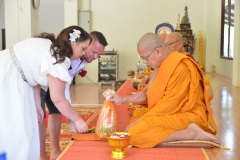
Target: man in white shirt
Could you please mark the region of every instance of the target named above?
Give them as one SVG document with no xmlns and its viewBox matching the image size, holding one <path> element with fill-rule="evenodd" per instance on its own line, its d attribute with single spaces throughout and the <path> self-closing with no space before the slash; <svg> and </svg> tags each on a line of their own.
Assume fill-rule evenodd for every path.
<svg viewBox="0 0 240 160">
<path fill-rule="evenodd" d="M 59 145 L 59 141 L 61 125 L 62 115 L 54 105 L 50 99 L 49 90 L 46 93 L 42 88 L 41 92 L 42 102 L 42 107 L 46 108 L 45 107 L 45 101 L 46 103 L 49 111 L 48 122 L 48 127 L 50 138 L 50 151 L 51 149 L 50 159 L 53 160 L 57 158 L 60 154 L 61 153 Z M 92 42 L 91 43 L 86 50 L 85 53 L 80 59 L 76 60 L 71 60 L 71 66 L 69 70 L 69 73 L 72 78 L 89 63 L 98 58 L 99 54 L 103 52 L 105 48 L 108 44 L 103 34 L 97 31 L 94 31 L 90 33 L 90 34 L 92 38 Z M 45 150 L 46 128 L 43 124 L 39 124 L 40 136 L 40 140 L 41 160 L 43 160 L 47 159 L 46 153 Z M 70 85 L 66 84 L 65 95 L 66 97 L 69 101 L 71 103 L 70 93 L 69 89 Z"/>
</svg>

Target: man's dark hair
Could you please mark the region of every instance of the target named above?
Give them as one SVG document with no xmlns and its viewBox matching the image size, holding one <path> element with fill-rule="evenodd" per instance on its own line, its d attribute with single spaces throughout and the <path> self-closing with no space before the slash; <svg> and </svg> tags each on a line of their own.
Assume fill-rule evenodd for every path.
<svg viewBox="0 0 240 160">
<path fill-rule="evenodd" d="M 104 35 L 100 32 L 96 31 L 92 31 L 90 34 L 90 36 L 91 36 L 93 40 L 97 40 L 98 42 L 104 46 L 107 46 L 108 44 Z"/>
</svg>

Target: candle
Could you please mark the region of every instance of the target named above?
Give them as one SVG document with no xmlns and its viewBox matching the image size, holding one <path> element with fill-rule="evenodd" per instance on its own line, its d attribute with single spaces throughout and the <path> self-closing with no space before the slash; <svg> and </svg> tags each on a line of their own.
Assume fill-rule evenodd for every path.
<svg viewBox="0 0 240 160">
<path fill-rule="evenodd" d="M 200 32 L 199 33 L 199 65 L 203 67 L 204 63 L 203 50 L 203 38 Z"/>
</svg>

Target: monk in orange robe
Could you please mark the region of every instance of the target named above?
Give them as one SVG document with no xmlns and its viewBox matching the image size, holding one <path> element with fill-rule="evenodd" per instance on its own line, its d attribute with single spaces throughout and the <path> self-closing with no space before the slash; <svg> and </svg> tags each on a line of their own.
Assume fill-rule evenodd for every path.
<svg viewBox="0 0 240 160">
<path fill-rule="evenodd" d="M 190 54 L 184 51 L 183 46 L 183 39 L 181 34 L 177 32 L 171 32 L 170 34 L 166 35 L 166 36 L 164 40 L 164 41 L 167 46 L 172 52 L 177 51 L 182 53 L 188 56 L 194 60 L 195 60 L 193 56 Z M 206 75 L 204 77 L 204 81 L 206 85 L 206 88 L 209 101 L 211 101 L 213 98 L 214 94 L 210 81 L 210 76 Z"/>
<path fill-rule="evenodd" d="M 150 75 L 143 80 L 143 81 L 138 84 L 138 91 L 140 91 L 144 89 L 145 88 L 146 89 L 149 87 L 147 85 L 151 78 L 153 74 L 150 74 Z M 170 34 L 165 33 L 161 33 L 160 35 L 159 33 L 159 37 L 164 41 L 165 41 L 165 38 Z M 180 38 L 175 36 L 174 36 L 174 38 Z M 172 38 L 171 37 L 173 36 L 170 36 L 171 40 Z"/>
<path fill-rule="evenodd" d="M 138 52 L 144 63 L 154 69 L 158 69 L 158 71 L 151 83 L 146 93 L 146 98 L 148 102 L 148 108 L 136 109 L 133 115 L 133 119 L 126 129 L 131 135 L 131 145 L 142 148 L 150 148 L 164 142 L 179 140 L 206 140 L 218 142 L 217 138 L 214 136 L 217 132 L 217 128 L 212 116 L 206 91 L 204 85 L 204 77 L 201 70 L 192 58 L 178 52 L 172 52 L 156 34 L 152 33 L 148 33 L 143 35 L 139 41 L 137 46 Z M 131 98 L 121 97 L 118 94 L 117 97 L 113 97 L 111 101 L 115 101 L 118 97 L 122 102 L 131 100 Z M 143 93 L 141 99 L 145 98 Z"/>
</svg>

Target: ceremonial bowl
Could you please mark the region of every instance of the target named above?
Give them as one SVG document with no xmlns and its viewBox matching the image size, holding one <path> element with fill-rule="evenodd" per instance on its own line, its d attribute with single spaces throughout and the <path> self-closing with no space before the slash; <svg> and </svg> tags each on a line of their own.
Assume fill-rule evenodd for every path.
<svg viewBox="0 0 240 160">
<path fill-rule="evenodd" d="M 133 88 L 137 90 L 138 88 L 138 86 L 139 82 L 132 82 L 132 84 Z"/>
<path fill-rule="evenodd" d="M 130 103 L 128 108 L 128 112 L 129 111 L 132 116 L 133 114 L 136 109 L 143 108 L 147 108 L 147 103 L 145 102 L 140 102 L 138 103 Z"/>
<path fill-rule="evenodd" d="M 135 71 L 133 70 L 129 70 L 127 73 L 128 77 L 133 77 L 135 75 Z"/>
<path fill-rule="evenodd" d="M 108 144 L 113 148 L 112 152 L 111 157 L 115 159 L 123 159 L 127 157 L 127 154 L 124 148 L 126 148 L 130 145 L 130 141 L 131 137 L 129 133 L 125 132 L 115 132 L 111 134 L 108 137 Z"/>
</svg>

